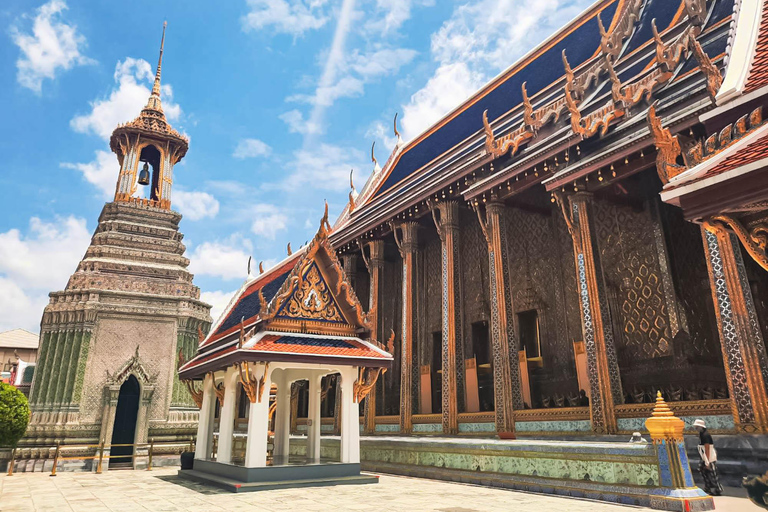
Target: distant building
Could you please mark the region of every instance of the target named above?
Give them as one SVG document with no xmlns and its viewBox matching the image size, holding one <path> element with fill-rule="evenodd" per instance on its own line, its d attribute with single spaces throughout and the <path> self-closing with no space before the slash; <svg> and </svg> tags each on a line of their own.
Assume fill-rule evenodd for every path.
<svg viewBox="0 0 768 512">
<path fill-rule="evenodd" d="M 10 383 L 19 388 L 24 394 L 28 395 L 36 363 L 39 344 L 39 335 L 19 328 L 0 333 L 0 360 L 2 364 L 2 372 L 0 376 L 0 380 Z"/>
</svg>

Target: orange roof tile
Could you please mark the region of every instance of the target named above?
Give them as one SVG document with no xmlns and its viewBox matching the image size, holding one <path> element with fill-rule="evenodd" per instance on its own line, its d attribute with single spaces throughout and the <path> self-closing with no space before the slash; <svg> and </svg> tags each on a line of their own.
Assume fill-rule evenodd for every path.
<svg viewBox="0 0 768 512">
<path fill-rule="evenodd" d="M 344 337 L 334 338 L 328 337 L 299 336 L 289 335 L 266 335 L 248 350 L 256 351 L 304 354 L 346 357 L 361 357 L 385 359 L 389 357 L 366 346 L 357 339 Z"/>
<path fill-rule="evenodd" d="M 768 1 L 763 4 L 763 10 L 759 32 L 755 50 L 755 54 L 745 88 L 745 92 L 750 92 L 764 86 L 768 85 Z"/>
<path fill-rule="evenodd" d="M 750 143 L 738 151 L 726 157 L 718 164 L 710 169 L 698 179 L 700 180 L 712 177 L 749 164 L 768 157 L 768 135 L 766 135 Z"/>
</svg>

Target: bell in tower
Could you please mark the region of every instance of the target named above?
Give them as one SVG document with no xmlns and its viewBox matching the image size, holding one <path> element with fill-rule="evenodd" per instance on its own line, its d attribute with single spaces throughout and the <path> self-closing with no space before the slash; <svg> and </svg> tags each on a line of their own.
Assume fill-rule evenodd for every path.
<svg viewBox="0 0 768 512">
<path fill-rule="evenodd" d="M 156 74 L 150 96 L 146 105 L 137 118 L 130 122 L 119 126 L 114 130 L 110 139 L 110 148 L 117 155 L 120 167 L 115 196 L 115 202 L 134 202 L 170 210 L 173 168 L 185 155 L 188 149 L 188 139 L 172 128 L 168 122 L 163 111 L 160 96 L 161 74 L 165 29 L 164 23 Z M 139 185 L 149 186 L 148 198 L 135 197 Z"/>
</svg>

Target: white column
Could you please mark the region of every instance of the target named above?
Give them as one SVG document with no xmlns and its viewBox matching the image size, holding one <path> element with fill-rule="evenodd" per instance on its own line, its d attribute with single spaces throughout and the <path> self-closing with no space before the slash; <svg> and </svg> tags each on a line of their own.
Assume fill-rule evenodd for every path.
<svg viewBox="0 0 768 512">
<path fill-rule="evenodd" d="M 321 418 L 321 383 L 322 375 L 312 375 L 309 380 L 308 420 L 307 447 L 307 458 L 319 462 L 320 458 Z"/>
<path fill-rule="evenodd" d="M 199 421 L 195 454 L 195 459 L 207 459 L 212 447 L 211 443 L 213 432 L 213 427 L 215 400 L 213 379 L 211 374 L 207 374 L 203 381 L 203 398 L 199 416 Z"/>
<path fill-rule="evenodd" d="M 233 366 L 227 369 L 224 381 L 224 399 L 220 415 L 219 440 L 217 455 L 217 462 L 230 463 L 232 450 L 234 424 L 236 409 L 236 397 L 238 377 L 238 369 Z"/>
<path fill-rule="evenodd" d="M 269 374 L 265 378 L 263 394 L 261 400 L 250 404 L 245 461 L 245 467 L 265 467 L 267 459 L 268 433 L 269 391 L 271 384 Z M 257 379 L 259 379 L 265 374 L 265 368 L 263 364 L 259 364 L 255 370 Z"/>
<path fill-rule="evenodd" d="M 280 458 L 287 461 L 289 454 L 290 430 L 290 414 L 291 410 L 290 401 L 290 383 L 284 374 L 286 372 L 280 372 L 283 374 L 277 381 L 276 407 L 275 416 L 274 455 L 275 459 Z"/>
<path fill-rule="evenodd" d="M 360 463 L 359 434 L 359 404 L 354 402 L 353 391 L 354 383 L 357 378 L 357 368 L 350 367 L 342 369 L 341 376 L 341 398 L 342 402 L 341 407 L 341 442 L 340 440 L 341 453 L 340 462 L 345 463 Z"/>
</svg>

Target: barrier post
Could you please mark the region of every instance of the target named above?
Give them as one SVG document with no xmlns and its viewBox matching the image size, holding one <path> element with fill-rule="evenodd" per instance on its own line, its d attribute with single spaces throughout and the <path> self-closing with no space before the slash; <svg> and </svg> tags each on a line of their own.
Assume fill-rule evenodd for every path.
<svg viewBox="0 0 768 512">
<path fill-rule="evenodd" d="M 55 477 L 56 475 L 57 467 L 60 451 L 60 444 L 61 443 L 57 442 L 55 450 L 53 465 L 50 477 Z"/>
<path fill-rule="evenodd" d="M 8 468 L 7 476 L 12 476 L 13 474 L 14 467 L 15 461 L 15 448 L 13 448 L 11 454 L 11 456 Z"/>
<path fill-rule="evenodd" d="M 102 440 L 99 446 L 99 456 L 97 468 L 96 473 L 101 475 L 102 471 L 103 452 L 104 450 L 104 441 Z"/>
<path fill-rule="evenodd" d="M 153 439 L 150 439 L 150 443 L 148 457 L 148 462 L 147 471 L 151 471 L 152 467 L 153 455 L 153 449 L 154 443 Z"/>
</svg>

